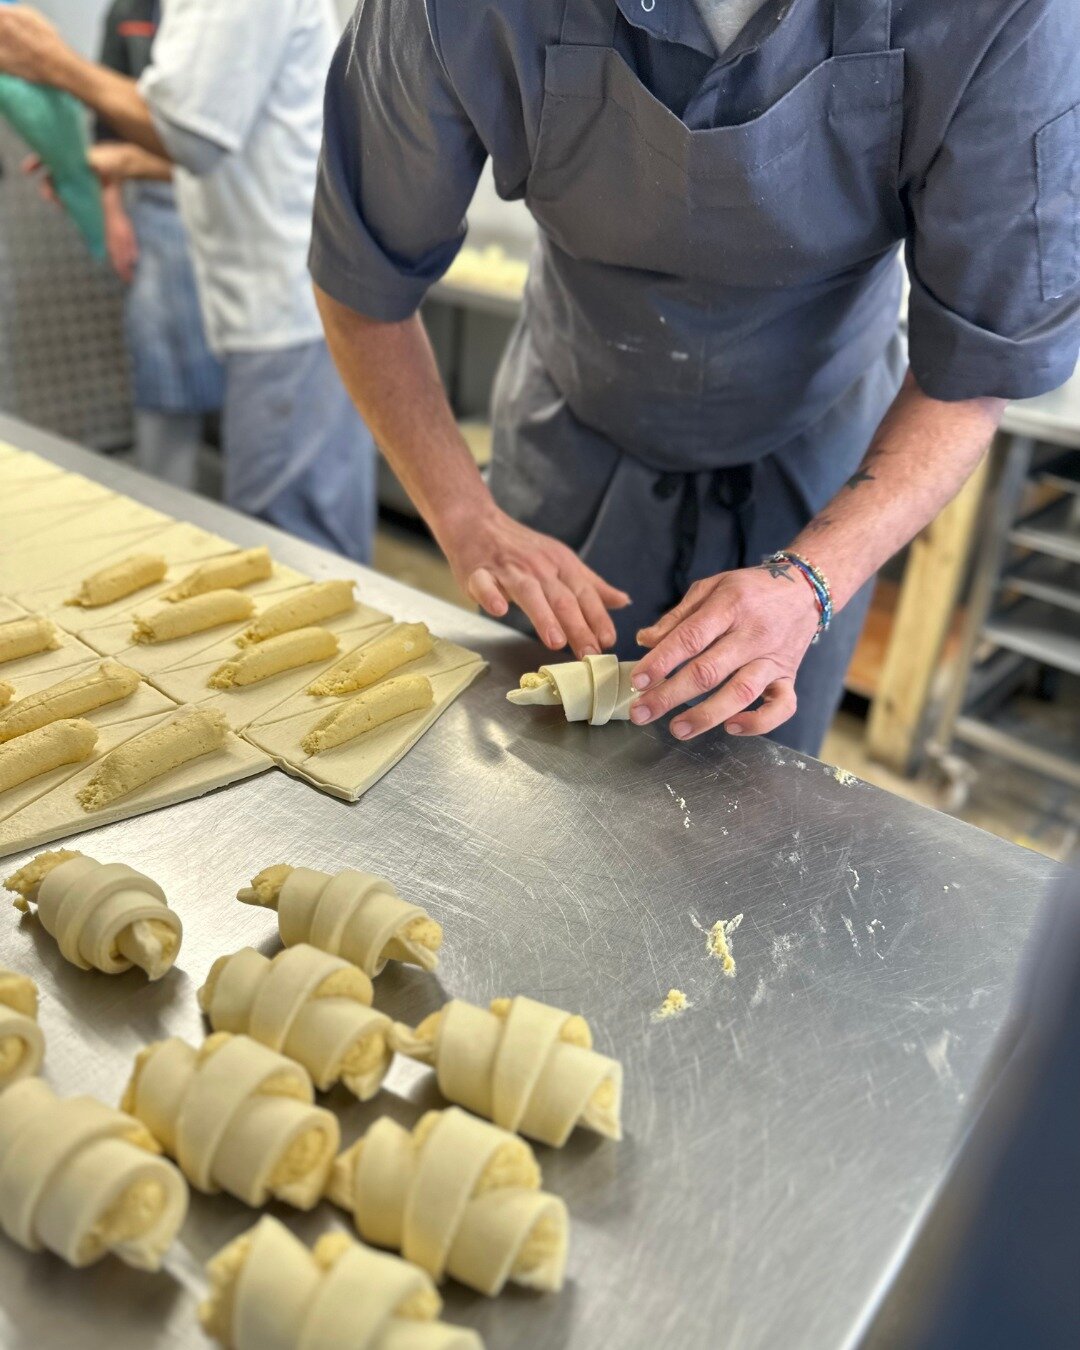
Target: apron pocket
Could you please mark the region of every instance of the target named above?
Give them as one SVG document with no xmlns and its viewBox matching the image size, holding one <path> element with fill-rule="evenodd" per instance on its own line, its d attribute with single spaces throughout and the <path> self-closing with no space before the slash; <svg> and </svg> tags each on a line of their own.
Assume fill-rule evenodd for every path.
<svg viewBox="0 0 1080 1350">
<path fill-rule="evenodd" d="M 1080 104 L 1041 129 L 1036 136 L 1037 196 L 1036 208 L 1042 300 L 1049 301 L 1058 299 L 1080 282 Z"/>
</svg>

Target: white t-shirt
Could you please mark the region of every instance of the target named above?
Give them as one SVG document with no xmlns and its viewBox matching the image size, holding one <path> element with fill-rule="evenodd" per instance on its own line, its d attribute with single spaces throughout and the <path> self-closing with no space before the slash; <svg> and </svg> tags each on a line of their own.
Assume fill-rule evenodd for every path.
<svg viewBox="0 0 1080 1350">
<path fill-rule="evenodd" d="M 139 82 L 163 141 L 177 164 L 177 202 L 190 238 L 201 305 L 210 343 L 218 352 L 278 349 L 322 337 L 307 267 L 317 160 L 321 141 L 323 86 L 340 30 L 332 0 L 166 0 L 150 64 Z"/>
<path fill-rule="evenodd" d="M 752 16 L 763 7 L 765 0 L 695 0 L 702 21 L 716 45 L 717 53 L 722 56 L 733 43 Z"/>
</svg>

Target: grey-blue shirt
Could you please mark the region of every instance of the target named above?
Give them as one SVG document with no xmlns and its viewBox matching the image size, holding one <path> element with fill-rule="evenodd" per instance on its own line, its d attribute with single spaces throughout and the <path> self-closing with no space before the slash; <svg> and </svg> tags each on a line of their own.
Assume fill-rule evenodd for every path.
<svg viewBox="0 0 1080 1350">
<path fill-rule="evenodd" d="M 885 169 L 887 194 L 875 200 L 874 256 L 828 263 L 827 228 L 818 231 L 814 269 L 801 269 L 789 254 L 758 258 L 759 272 L 745 285 L 709 277 L 700 283 L 716 338 L 700 366 L 683 359 L 676 373 L 695 396 L 715 385 L 724 398 L 709 410 L 731 443 L 750 443 L 785 421 L 798 425 L 800 402 L 819 413 L 876 358 L 895 323 L 895 244 L 904 241 L 911 280 L 910 349 L 912 369 L 925 393 L 941 399 L 1032 396 L 1056 387 L 1072 374 L 1080 348 L 1080 4 L 1075 0 L 896 0 L 889 47 L 902 50 L 902 114 Z M 545 108 L 545 63 L 563 33 L 564 0 L 362 0 L 331 66 L 311 257 L 313 278 L 329 294 L 355 310 L 389 322 L 410 316 L 452 261 L 464 237 L 466 212 L 484 161 L 490 156 L 500 196 L 528 199 Z M 768 0 L 720 58 L 692 0 L 619 0 L 612 46 L 636 78 L 655 124 L 670 114 L 692 132 L 764 122 L 832 56 L 832 0 Z M 549 267 L 531 286 L 653 293 L 671 281 L 652 272 L 561 253 L 557 278 Z M 817 165 L 797 160 L 801 191 L 811 193 Z M 576 361 L 587 368 L 589 333 L 578 323 Z M 652 365 L 635 368 L 629 352 L 627 380 L 648 381 Z M 697 295 L 691 275 L 679 298 L 684 309 Z M 844 356 L 861 345 L 868 350 L 857 363 Z M 628 184 L 625 211 L 635 210 L 633 186 Z M 678 327 L 678 305 L 664 321 Z"/>
</svg>

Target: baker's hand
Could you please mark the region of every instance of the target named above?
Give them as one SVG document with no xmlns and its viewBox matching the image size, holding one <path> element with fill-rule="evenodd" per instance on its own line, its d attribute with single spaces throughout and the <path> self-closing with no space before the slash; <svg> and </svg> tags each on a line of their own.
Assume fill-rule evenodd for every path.
<svg viewBox="0 0 1080 1350">
<path fill-rule="evenodd" d="M 562 543 L 522 525 L 496 507 L 450 531 L 440 531 L 440 542 L 461 588 L 492 617 L 505 617 L 511 603 L 518 604 L 533 624 L 541 641 L 553 651 L 569 645 L 578 658 L 613 646 L 617 635 L 607 610 L 627 606 L 631 598 L 602 579 Z"/>
<path fill-rule="evenodd" d="M 791 564 L 774 563 L 725 573 L 696 582 L 679 605 L 637 636 L 642 645 L 653 649 L 637 666 L 632 678 L 634 687 L 645 691 L 630 712 L 633 722 L 649 722 L 715 689 L 710 697 L 678 714 L 669 728 L 678 739 L 691 739 L 721 724 L 731 734 L 757 735 L 772 731 L 795 713 L 794 676 L 817 630 L 819 614 L 812 589 Z M 761 697 L 763 706 L 752 712 L 746 709 Z"/>
<path fill-rule="evenodd" d="M 0 5 L 0 71 L 40 84 L 58 84 L 64 68 L 72 53 L 52 23 L 36 10 L 24 5 Z"/>
<path fill-rule="evenodd" d="M 21 164 L 21 171 L 28 177 L 35 179 L 39 196 L 46 203 L 57 207 L 61 205 L 51 176 L 45 168 L 42 160 L 35 153 L 25 157 Z"/>
</svg>

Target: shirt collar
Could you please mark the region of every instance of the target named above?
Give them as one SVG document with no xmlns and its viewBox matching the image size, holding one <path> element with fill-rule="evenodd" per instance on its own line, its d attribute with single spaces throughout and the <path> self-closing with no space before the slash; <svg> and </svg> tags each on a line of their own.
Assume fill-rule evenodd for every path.
<svg viewBox="0 0 1080 1350">
<path fill-rule="evenodd" d="M 692 48 L 716 60 L 718 56 L 715 45 L 701 18 L 695 0 L 615 0 L 627 23 L 659 39 Z M 758 49 L 764 40 L 784 21 L 801 0 L 768 0 L 751 18 L 732 46 L 719 58 L 723 64 L 728 64 Z"/>
</svg>

